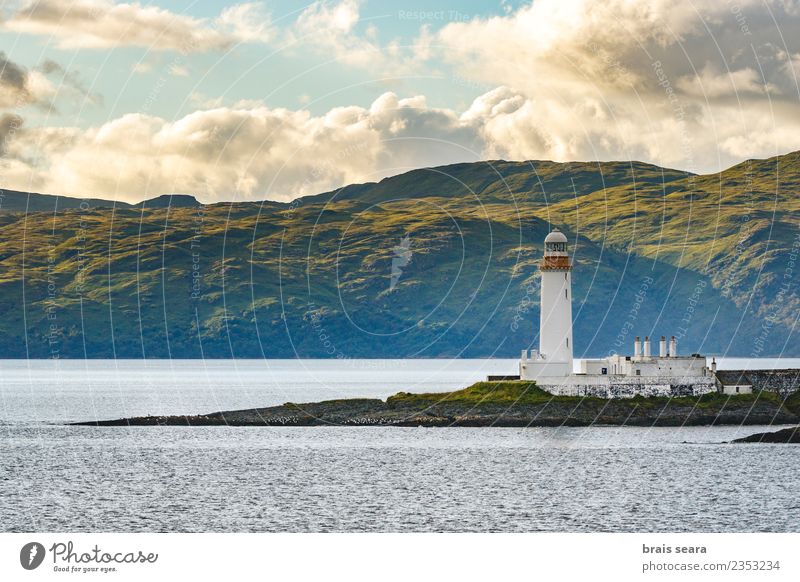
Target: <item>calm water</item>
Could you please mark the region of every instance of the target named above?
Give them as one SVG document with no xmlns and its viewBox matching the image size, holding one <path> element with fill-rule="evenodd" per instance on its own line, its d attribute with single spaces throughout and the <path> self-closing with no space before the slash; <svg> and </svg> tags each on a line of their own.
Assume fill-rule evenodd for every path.
<svg viewBox="0 0 800 582">
<path fill-rule="evenodd" d="M 344 428 L 112 427 L 65 427 L 60 422 L 131 415 L 196 412 L 353 396 L 383 397 L 400 390 L 452 390 L 490 374 L 513 373 L 513 360 L 283 362 L 0 362 L 0 531 L 800 531 L 800 503 L 795 492 L 800 479 L 800 446 L 721 444 L 768 427 L 688 427 L 683 429 L 618 427 L 501 429 Z M 778 366 L 795 367 L 799 363 L 783 361 Z"/>
</svg>

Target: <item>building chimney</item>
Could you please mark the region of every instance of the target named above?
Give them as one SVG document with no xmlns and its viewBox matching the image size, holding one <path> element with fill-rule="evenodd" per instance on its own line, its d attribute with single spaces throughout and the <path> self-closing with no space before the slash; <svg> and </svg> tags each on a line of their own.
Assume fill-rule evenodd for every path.
<svg viewBox="0 0 800 582">
<path fill-rule="evenodd" d="M 649 336 L 645 336 L 644 347 L 644 356 L 648 358 L 651 356 L 651 345 L 650 341 Z"/>
<path fill-rule="evenodd" d="M 527 349 L 521 351 L 521 361 L 525 362 L 528 358 L 528 351 Z"/>
<path fill-rule="evenodd" d="M 667 346 L 665 336 L 661 336 L 659 347 L 659 356 L 663 358 L 667 356 Z"/>
<path fill-rule="evenodd" d="M 717 369 L 717 364 L 715 358 L 716 357 L 712 357 L 711 370 L 714 373 L 716 373 Z"/>
<path fill-rule="evenodd" d="M 636 336 L 634 344 L 634 357 L 640 357 L 641 355 L 641 344 L 640 337 Z"/>
<path fill-rule="evenodd" d="M 671 336 L 669 353 L 671 357 L 677 357 L 677 341 L 675 337 L 676 336 Z"/>
</svg>

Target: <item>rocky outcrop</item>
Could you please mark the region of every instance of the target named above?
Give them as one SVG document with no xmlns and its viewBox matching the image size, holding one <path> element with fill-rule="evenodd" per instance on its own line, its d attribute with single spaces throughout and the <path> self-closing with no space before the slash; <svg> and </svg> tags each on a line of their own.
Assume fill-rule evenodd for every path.
<svg viewBox="0 0 800 582">
<path fill-rule="evenodd" d="M 738 443 L 770 443 L 793 444 L 800 444 L 800 426 L 789 428 L 774 432 L 759 433 L 732 441 Z"/>
<path fill-rule="evenodd" d="M 399 394 L 384 401 L 375 399 L 350 399 L 301 404 L 287 403 L 279 406 L 188 416 L 150 416 L 77 423 L 83 425 L 106 426 L 143 426 L 166 425 L 198 426 L 217 425 L 242 426 L 494 426 L 504 427 L 617 425 L 662 426 L 741 424 L 791 424 L 800 422 L 800 416 L 786 408 L 778 396 L 770 393 L 732 396 L 709 394 L 697 397 L 608 399 L 588 397 L 553 396 L 527 382 L 490 383 L 486 382 L 452 394 Z"/>
</svg>

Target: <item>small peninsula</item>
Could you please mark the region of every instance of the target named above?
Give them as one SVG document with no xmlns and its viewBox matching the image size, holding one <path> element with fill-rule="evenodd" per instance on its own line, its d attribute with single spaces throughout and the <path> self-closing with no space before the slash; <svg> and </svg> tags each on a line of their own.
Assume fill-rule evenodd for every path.
<svg viewBox="0 0 800 582">
<path fill-rule="evenodd" d="M 759 391 L 751 394 L 729 395 L 714 393 L 688 397 L 641 397 L 608 399 L 596 397 L 554 396 L 528 381 L 478 382 L 456 392 L 415 394 L 401 392 L 384 400 L 363 398 L 331 400 L 313 403 L 287 403 L 277 406 L 194 415 L 150 416 L 72 423 L 87 426 L 348 426 L 507 427 L 617 425 L 647 426 L 800 424 L 800 392 L 785 399 L 775 392 Z"/>
</svg>

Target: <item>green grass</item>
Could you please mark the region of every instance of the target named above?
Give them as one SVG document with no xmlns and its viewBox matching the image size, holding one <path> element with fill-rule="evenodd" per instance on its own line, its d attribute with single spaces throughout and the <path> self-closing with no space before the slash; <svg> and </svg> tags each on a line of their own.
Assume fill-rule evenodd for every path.
<svg viewBox="0 0 800 582">
<path fill-rule="evenodd" d="M 499 404 L 510 405 L 515 403 L 522 404 L 537 404 L 549 402 L 555 399 L 553 395 L 537 387 L 535 382 L 519 381 L 505 381 L 503 382 L 479 382 L 461 390 L 449 393 L 424 393 L 418 394 L 401 392 L 388 398 L 387 402 L 393 406 L 409 405 L 426 403 L 451 402 L 477 404 Z"/>
<path fill-rule="evenodd" d="M 650 397 L 638 396 L 627 399 L 607 399 L 595 397 L 565 396 L 555 396 L 536 386 L 535 382 L 521 381 L 503 381 L 501 382 L 479 382 L 461 390 L 449 393 L 422 393 L 418 394 L 401 392 L 388 398 L 387 402 L 392 406 L 404 406 L 427 405 L 438 403 L 452 403 L 482 405 L 534 405 L 552 403 L 575 404 L 601 404 L 611 401 L 622 406 L 637 406 L 647 408 L 670 406 L 694 406 L 701 409 L 718 409 L 724 407 L 733 407 L 750 406 L 757 401 L 768 402 L 780 406 L 783 401 L 776 393 L 768 392 L 734 395 L 724 395 L 717 393 L 711 393 L 695 397 Z M 798 404 L 800 404 L 800 396 L 795 395 Z"/>
</svg>

